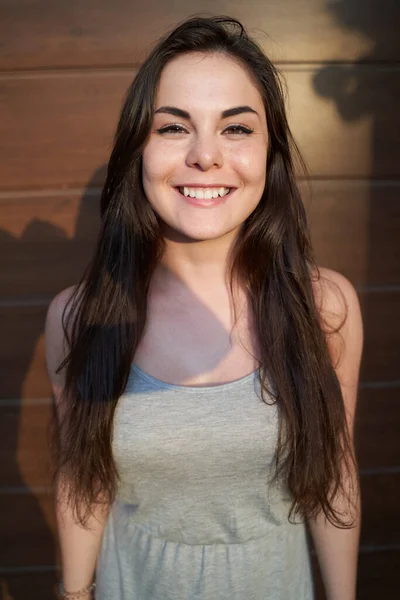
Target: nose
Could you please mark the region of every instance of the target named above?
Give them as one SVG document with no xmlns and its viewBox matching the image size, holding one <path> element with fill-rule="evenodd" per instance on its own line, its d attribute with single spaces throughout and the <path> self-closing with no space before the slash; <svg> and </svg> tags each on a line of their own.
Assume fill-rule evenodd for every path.
<svg viewBox="0 0 400 600">
<path fill-rule="evenodd" d="M 195 136 L 187 154 L 186 161 L 187 165 L 198 169 L 202 171 L 208 170 L 214 167 L 220 168 L 223 164 L 223 155 L 221 149 L 215 136 L 211 134 L 206 134 L 200 135 L 201 134 Z"/>
</svg>

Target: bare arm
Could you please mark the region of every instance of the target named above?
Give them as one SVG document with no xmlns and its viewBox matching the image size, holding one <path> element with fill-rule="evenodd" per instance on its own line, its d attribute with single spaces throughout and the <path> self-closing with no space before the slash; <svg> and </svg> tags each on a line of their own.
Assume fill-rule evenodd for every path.
<svg viewBox="0 0 400 600">
<path fill-rule="evenodd" d="M 87 587 L 93 581 L 98 553 L 100 548 L 101 540 L 109 508 L 100 505 L 93 510 L 93 515 L 88 519 L 87 528 L 83 528 L 76 520 L 66 500 L 65 487 L 67 483 L 65 478 L 61 474 L 58 479 L 56 494 L 56 511 L 58 534 L 60 547 L 62 576 L 65 590 L 73 592 Z M 52 386 L 56 404 L 57 414 L 61 416 L 66 401 L 62 396 L 64 381 L 63 373 L 56 374 L 56 370 L 65 355 L 64 338 L 61 322 L 61 316 L 66 302 L 72 290 L 71 288 L 61 292 L 52 300 L 47 313 L 45 328 L 46 357 L 47 367 Z M 90 597 L 89 592 L 86 597 Z"/>
<path fill-rule="evenodd" d="M 349 529 L 339 529 L 328 522 L 323 515 L 308 521 L 318 559 L 327 600 L 356 600 L 357 565 L 360 529 L 360 506 L 358 501 L 357 508 L 359 518 L 356 527 Z"/>
<path fill-rule="evenodd" d="M 88 520 L 87 528 L 83 528 L 75 519 L 63 496 L 59 485 L 56 501 L 56 510 L 58 533 L 60 546 L 62 577 L 65 589 L 72 592 L 80 590 L 89 586 L 94 578 L 96 563 L 105 523 L 107 516 L 107 511 L 98 509 L 94 511 L 94 515 Z"/>
<path fill-rule="evenodd" d="M 353 480 L 345 479 L 345 486 L 350 493 L 354 508 L 348 516 L 356 520 L 353 529 L 340 529 L 329 523 L 323 514 L 308 521 L 319 563 L 326 594 L 328 600 L 355 600 L 356 594 L 357 566 L 361 519 L 360 492 L 357 482 L 357 474 L 353 472 Z M 341 387 L 352 444 L 354 448 L 354 420 L 356 407 L 359 373 L 363 344 L 363 328 L 360 307 L 356 292 L 348 280 L 338 273 L 327 269 L 321 269 L 322 274 L 337 283 L 343 292 L 348 311 L 347 321 L 340 332 L 341 336 L 335 335 L 328 339 L 329 349 Z M 327 286 L 320 296 L 324 315 L 330 314 L 332 319 L 331 324 L 336 325 L 336 314 L 341 322 L 344 306 Z M 347 505 L 338 497 L 334 507 L 346 510 Z"/>
</svg>

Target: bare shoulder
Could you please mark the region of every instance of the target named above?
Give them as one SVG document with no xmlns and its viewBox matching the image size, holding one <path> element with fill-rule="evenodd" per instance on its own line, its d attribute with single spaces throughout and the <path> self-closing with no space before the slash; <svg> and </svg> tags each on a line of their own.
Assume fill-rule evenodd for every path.
<svg viewBox="0 0 400 600">
<path fill-rule="evenodd" d="M 341 328 L 341 324 L 345 325 L 348 319 L 355 321 L 360 315 L 360 307 L 358 295 L 354 286 L 345 276 L 338 272 L 325 267 L 318 267 L 318 271 L 312 270 L 312 283 L 317 307 L 322 318 L 329 328 Z"/>
<path fill-rule="evenodd" d="M 363 326 L 361 310 L 358 294 L 352 283 L 339 272 L 323 267 L 318 267 L 319 274 L 312 271 L 312 283 L 317 306 L 326 333 L 328 346 L 332 360 L 342 385 L 357 386 L 358 377 L 363 347 Z"/>
<path fill-rule="evenodd" d="M 49 376 L 55 394 L 62 387 L 64 379 L 62 374 L 56 372 L 58 367 L 66 355 L 67 349 L 65 335 L 62 323 L 63 315 L 68 303 L 71 298 L 73 293 L 78 290 L 78 286 L 70 286 L 57 294 L 50 303 L 47 311 L 44 330 L 46 354 L 46 363 Z"/>
</svg>

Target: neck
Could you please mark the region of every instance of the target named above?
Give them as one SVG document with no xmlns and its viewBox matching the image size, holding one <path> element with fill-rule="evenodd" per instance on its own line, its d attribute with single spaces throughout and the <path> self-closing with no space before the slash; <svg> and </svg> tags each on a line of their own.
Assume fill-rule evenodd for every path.
<svg viewBox="0 0 400 600">
<path fill-rule="evenodd" d="M 165 250 L 153 278 L 163 283 L 164 290 L 177 285 L 183 286 L 193 291 L 203 290 L 212 293 L 212 289 L 219 290 L 224 287 L 229 288 L 229 280 L 228 265 L 230 254 L 237 232 L 230 232 L 224 236 L 216 239 L 200 240 L 180 239 L 176 233 L 164 236 Z"/>
</svg>

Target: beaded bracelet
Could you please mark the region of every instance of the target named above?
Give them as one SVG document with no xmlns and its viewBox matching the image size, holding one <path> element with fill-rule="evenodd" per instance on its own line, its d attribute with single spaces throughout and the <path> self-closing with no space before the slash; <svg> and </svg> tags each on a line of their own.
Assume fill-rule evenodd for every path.
<svg viewBox="0 0 400 600">
<path fill-rule="evenodd" d="M 96 588 L 96 583 L 94 582 L 89 586 L 78 591 L 74 592 L 66 592 L 63 585 L 62 581 L 60 581 L 58 586 L 58 590 L 59 594 L 63 600 L 73 600 L 84 597 L 87 593 L 92 591 Z"/>
</svg>

